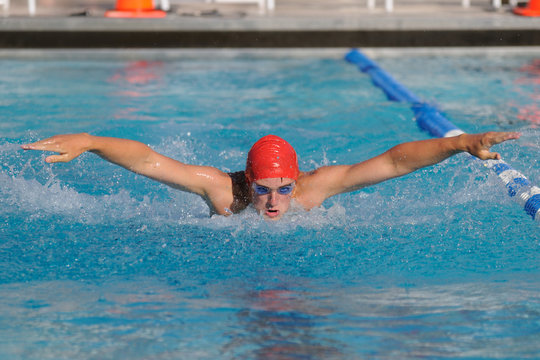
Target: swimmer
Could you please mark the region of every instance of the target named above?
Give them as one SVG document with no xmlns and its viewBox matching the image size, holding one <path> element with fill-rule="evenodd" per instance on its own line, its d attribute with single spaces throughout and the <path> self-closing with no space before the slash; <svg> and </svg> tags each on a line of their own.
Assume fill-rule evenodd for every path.
<svg viewBox="0 0 540 360">
<path fill-rule="evenodd" d="M 402 143 L 377 156 L 352 165 L 324 166 L 308 172 L 300 171 L 295 150 L 288 142 L 275 135 L 267 135 L 257 141 L 248 153 L 245 171 L 226 173 L 214 167 L 185 164 L 156 152 L 143 143 L 125 139 L 93 136 L 88 133 L 60 135 L 21 146 L 25 150 L 53 151 L 59 154 L 49 156 L 44 160 L 49 163 L 68 162 L 85 152 L 92 152 L 110 162 L 183 191 L 194 193 L 202 197 L 208 205 L 212 214 L 228 215 L 242 211 L 251 204 L 267 220 L 278 220 L 288 211 L 293 201 L 306 210 L 321 206 L 326 199 L 339 194 L 350 192 L 390 179 L 398 177 L 440 162 L 458 153 L 467 152 L 483 160 L 500 158 L 500 154 L 489 151 L 492 146 L 511 139 L 518 139 L 521 134 L 514 132 L 488 132 L 481 134 L 464 134 L 454 137 L 433 139 Z"/>
</svg>

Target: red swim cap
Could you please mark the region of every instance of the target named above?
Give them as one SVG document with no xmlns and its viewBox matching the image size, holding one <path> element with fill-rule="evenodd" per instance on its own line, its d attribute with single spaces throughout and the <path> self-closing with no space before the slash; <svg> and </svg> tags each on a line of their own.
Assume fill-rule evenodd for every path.
<svg viewBox="0 0 540 360">
<path fill-rule="evenodd" d="M 296 180 L 299 174 L 299 170 L 296 153 L 294 149 L 288 142 L 277 136 L 273 135 L 267 135 L 258 140 L 252 147 L 248 154 L 245 173 L 248 182 L 251 182 L 267 178 L 290 178 Z"/>
</svg>

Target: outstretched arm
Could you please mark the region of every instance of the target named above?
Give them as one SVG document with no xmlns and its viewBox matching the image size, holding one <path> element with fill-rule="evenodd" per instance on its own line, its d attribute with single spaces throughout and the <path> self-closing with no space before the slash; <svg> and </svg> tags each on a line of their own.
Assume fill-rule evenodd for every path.
<svg viewBox="0 0 540 360">
<path fill-rule="evenodd" d="M 454 137 L 433 139 L 404 143 L 396 146 L 382 154 L 357 164 L 351 165 L 330 166 L 321 168 L 306 176 L 306 189 L 310 189 L 312 193 L 320 190 L 318 198 L 320 203 L 325 199 L 337 194 L 352 191 L 393 178 L 407 174 L 421 168 L 435 164 L 457 153 L 467 152 L 483 160 L 492 159 L 500 159 L 500 155 L 489 150 L 494 145 L 512 139 L 520 138 L 520 133 L 510 132 L 489 132 L 481 134 L 464 134 Z M 317 186 L 310 186 L 310 184 L 317 184 Z"/>
<path fill-rule="evenodd" d="M 192 192 L 207 198 L 211 197 L 210 190 L 223 190 L 222 187 L 228 187 L 229 177 L 218 169 L 212 167 L 198 166 L 185 164 L 160 154 L 156 152 L 143 143 L 131 140 L 108 137 L 99 137 L 83 133 L 77 134 L 57 135 L 50 138 L 20 146 L 26 150 L 37 150 L 58 152 L 58 155 L 51 155 L 46 158 L 46 162 L 53 163 L 70 161 L 87 151 L 95 153 L 106 160 L 136 173 L 140 174 L 182 190 Z"/>
<path fill-rule="evenodd" d="M 516 139 L 520 137 L 521 133 L 511 132 L 489 132 L 480 134 L 464 134 L 454 137 L 434 139 L 404 143 L 396 146 L 381 155 L 379 160 L 382 160 L 388 167 L 386 175 L 393 177 L 402 176 L 418 169 L 438 163 L 458 153 L 467 152 L 483 160 L 494 159 L 500 159 L 500 154 L 489 151 L 492 146 L 511 139 Z"/>
</svg>

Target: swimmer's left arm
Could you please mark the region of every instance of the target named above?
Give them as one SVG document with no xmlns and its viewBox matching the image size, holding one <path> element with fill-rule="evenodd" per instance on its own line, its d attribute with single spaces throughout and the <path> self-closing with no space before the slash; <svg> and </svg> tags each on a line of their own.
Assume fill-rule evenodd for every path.
<svg viewBox="0 0 540 360">
<path fill-rule="evenodd" d="M 454 137 L 423 140 L 400 144 L 375 157 L 353 165 L 330 166 L 316 170 L 313 174 L 322 185 L 320 190 L 325 192 L 324 199 L 340 193 L 349 192 L 393 178 L 405 175 L 421 168 L 433 165 L 461 152 L 467 152 L 483 160 L 492 159 L 500 159 L 500 155 L 489 150 L 494 145 L 508 140 L 520 138 L 520 134 L 515 132 L 490 132 L 481 134 L 464 134 Z"/>
<path fill-rule="evenodd" d="M 488 132 L 480 134 L 464 134 L 453 137 L 432 139 L 405 143 L 396 146 L 387 152 L 391 159 L 396 176 L 401 176 L 421 168 L 438 163 L 456 154 L 463 152 L 467 152 L 476 157 L 482 160 L 495 159 L 501 159 L 500 153 L 491 152 L 490 147 L 508 140 L 520 138 L 521 134 L 516 132 Z"/>
</svg>

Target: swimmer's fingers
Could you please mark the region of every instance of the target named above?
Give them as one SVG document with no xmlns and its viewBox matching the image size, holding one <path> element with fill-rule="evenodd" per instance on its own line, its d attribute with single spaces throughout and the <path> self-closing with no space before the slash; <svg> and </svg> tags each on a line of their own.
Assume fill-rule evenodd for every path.
<svg viewBox="0 0 540 360">
<path fill-rule="evenodd" d="M 481 151 L 475 154 L 472 154 L 482 160 L 500 160 L 501 158 L 500 154 L 496 152 L 490 152 L 486 150 L 481 150 Z"/>
<path fill-rule="evenodd" d="M 47 139 L 42 140 L 29 144 L 20 145 L 23 150 L 29 150 L 50 151 L 59 153 L 59 155 L 51 155 L 44 160 L 49 163 L 60 162 L 66 162 L 70 161 L 78 156 L 86 150 L 84 143 L 84 134 L 75 134 L 73 135 L 57 135 Z"/>
<path fill-rule="evenodd" d="M 69 155 L 71 154 L 62 154 L 60 155 L 53 155 L 46 157 L 45 162 L 50 163 L 64 162 L 68 162 L 74 159 L 76 157 Z"/>
<path fill-rule="evenodd" d="M 490 149 L 492 146 L 503 142 L 509 140 L 517 139 L 522 135 L 517 132 L 488 132 L 486 133 L 473 135 L 469 135 L 471 140 L 469 146 L 467 146 L 468 152 L 477 157 L 483 160 L 493 159 L 496 160 L 500 160 L 501 158 L 500 154 L 496 152 L 491 152 Z"/>
<path fill-rule="evenodd" d="M 518 139 L 521 135 L 521 133 L 515 132 L 492 132 L 486 134 L 487 140 L 486 139 L 487 145 L 487 151 L 494 145 L 510 140 Z M 500 160 L 501 158 L 500 154 L 496 152 L 488 152 L 487 156 L 483 159 L 485 160 L 489 159 Z"/>
<path fill-rule="evenodd" d="M 41 141 L 36 142 L 27 144 L 25 144 L 21 145 L 21 148 L 25 150 L 42 150 L 38 148 Z"/>
<path fill-rule="evenodd" d="M 508 140 L 518 139 L 521 135 L 521 133 L 517 132 L 489 132 L 484 134 L 483 134 L 485 138 L 485 142 L 488 147 L 501 143 Z"/>
<path fill-rule="evenodd" d="M 45 139 L 37 141 L 33 143 L 21 145 L 24 150 L 32 150 L 51 151 L 60 152 L 63 147 L 69 142 L 69 138 L 73 135 L 55 135 L 55 136 Z"/>
</svg>

